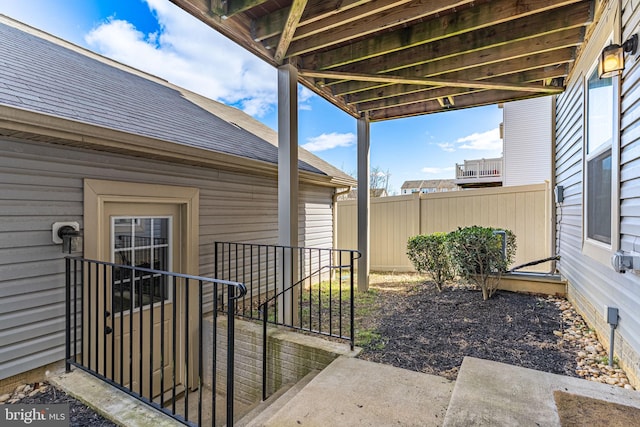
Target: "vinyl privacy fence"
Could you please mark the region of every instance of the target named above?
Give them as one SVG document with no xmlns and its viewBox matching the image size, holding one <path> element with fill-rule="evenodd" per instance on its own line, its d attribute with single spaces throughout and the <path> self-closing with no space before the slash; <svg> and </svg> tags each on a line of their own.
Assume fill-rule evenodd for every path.
<svg viewBox="0 0 640 427">
<path fill-rule="evenodd" d="M 515 233 L 518 245 L 514 266 L 552 256 L 551 215 L 551 197 L 549 185 L 545 183 L 532 185 L 478 189 L 450 192 L 372 198 L 370 212 L 370 245 L 371 267 L 372 271 L 414 271 L 413 267 L 406 255 L 407 238 L 417 235 L 438 232 L 449 232 L 461 227 L 476 225 L 509 229 Z M 337 248 L 357 248 L 357 200 L 347 200 L 337 202 Z M 549 262 L 522 270 L 526 271 L 547 272 L 552 268 Z"/>
</svg>

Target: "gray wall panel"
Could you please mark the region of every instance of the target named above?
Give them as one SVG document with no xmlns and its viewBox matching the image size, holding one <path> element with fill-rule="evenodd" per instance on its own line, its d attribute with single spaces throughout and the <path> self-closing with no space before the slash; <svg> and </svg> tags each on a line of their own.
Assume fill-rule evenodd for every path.
<svg viewBox="0 0 640 427">
<path fill-rule="evenodd" d="M 583 77 L 596 58 L 583 58 L 568 84 L 566 92 L 558 97 L 556 131 L 556 183 L 565 186 L 565 202 L 557 208 L 556 241 L 557 249 L 562 258 L 559 264 L 560 271 L 570 282 L 570 292 L 591 325 L 596 328 L 601 340 L 608 343 L 608 328 L 602 314 L 605 305 L 620 308 L 620 323 L 616 331 L 618 338 L 633 351 L 625 353 L 627 366 L 635 371 L 636 379 L 640 372 L 639 356 L 640 352 L 640 309 L 640 278 L 636 273 L 618 274 L 610 266 L 594 260 L 583 252 L 582 216 L 583 182 Z M 637 61 L 633 61 L 625 71 L 621 86 L 620 177 L 620 249 L 640 251 L 640 156 L 640 89 L 640 68 Z M 640 12 L 634 2 L 625 1 L 623 5 L 623 40 L 636 30 L 625 28 L 629 20 L 638 21 Z M 607 35 L 605 30 L 602 36 L 593 36 L 596 40 Z"/>
<path fill-rule="evenodd" d="M 64 263 L 61 247 L 51 243 L 51 223 L 58 221 L 77 221 L 83 224 L 83 178 L 89 178 L 197 187 L 200 191 L 200 275 L 213 276 L 213 241 L 220 240 L 271 243 L 277 242 L 277 183 L 275 179 L 204 168 L 183 166 L 73 148 L 0 138 L 0 379 L 62 359 L 64 352 Z M 325 247 L 332 247 L 332 189 L 302 184 L 299 210 L 302 224 L 301 244 Z"/>
</svg>

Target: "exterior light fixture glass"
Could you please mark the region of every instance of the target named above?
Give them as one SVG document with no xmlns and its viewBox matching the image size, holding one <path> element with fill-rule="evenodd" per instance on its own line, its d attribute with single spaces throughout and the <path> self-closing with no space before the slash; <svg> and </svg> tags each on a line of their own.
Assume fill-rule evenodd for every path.
<svg viewBox="0 0 640 427">
<path fill-rule="evenodd" d="M 609 78 L 620 74 L 625 67 L 624 56 L 624 52 L 633 55 L 636 53 L 638 44 L 638 35 L 636 33 L 621 45 L 615 44 L 611 44 L 603 49 L 598 66 L 598 73 L 600 78 Z"/>
</svg>

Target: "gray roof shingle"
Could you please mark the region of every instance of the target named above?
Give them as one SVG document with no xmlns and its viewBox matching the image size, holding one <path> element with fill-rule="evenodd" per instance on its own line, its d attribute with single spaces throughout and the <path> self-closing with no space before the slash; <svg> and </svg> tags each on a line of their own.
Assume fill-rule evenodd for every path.
<svg viewBox="0 0 640 427">
<path fill-rule="evenodd" d="M 235 126 L 188 100 L 176 89 L 102 62 L 83 54 L 0 22 L 0 104 L 42 113 L 138 135 L 155 138 L 175 143 L 277 164 L 278 155 L 277 147 L 245 129 Z M 299 161 L 299 169 L 325 175 L 326 173 L 304 161 Z"/>
</svg>

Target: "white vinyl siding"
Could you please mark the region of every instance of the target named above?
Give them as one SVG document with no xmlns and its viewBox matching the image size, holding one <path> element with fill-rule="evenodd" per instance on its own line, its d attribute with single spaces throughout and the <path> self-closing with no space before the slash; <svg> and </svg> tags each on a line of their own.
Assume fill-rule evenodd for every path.
<svg viewBox="0 0 640 427">
<path fill-rule="evenodd" d="M 551 178 L 551 158 L 553 135 L 553 118 L 554 100 L 553 96 L 549 96 L 505 103 L 503 120 L 504 126 L 504 177 L 503 186 L 514 186 L 543 183 Z"/>
<path fill-rule="evenodd" d="M 64 263 L 60 245 L 53 245 L 51 239 L 51 225 L 57 221 L 79 221 L 83 230 L 83 179 L 88 178 L 194 187 L 200 189 L 200 275 L 213 276 L 213 241 L 239 241 L 275 244 L 277 240 L 277 179 L 198 167 L 192 167 L 79 149 L 0 138 L 0 379 L 4 378 L 62 359 L 64 354 Z M 303 184 L 300 193 L 301 243 L 315 246 L 332 247 L 331 211 L 333 189 Z"/>
</svg>

